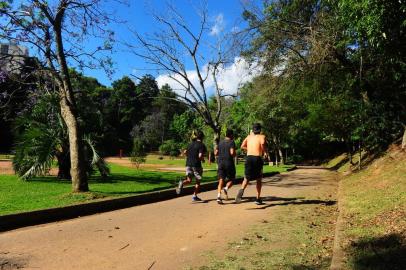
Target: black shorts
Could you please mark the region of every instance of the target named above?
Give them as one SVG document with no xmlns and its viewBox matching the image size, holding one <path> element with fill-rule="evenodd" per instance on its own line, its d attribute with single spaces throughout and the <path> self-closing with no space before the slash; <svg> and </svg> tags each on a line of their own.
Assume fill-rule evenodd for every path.
<svg viewBox="0 0 406 270">
<path fill-rule="evenodd" d="M 247 180 L 256 180 L 262 178 L 263 162 L 262 157 L 256 156 L 247 156 L 245 162 L 245 176 Z"/>
<path fill-rule="evenodd" d="M 218 166 L 218 177 L 224 180 L 227 178 L 229 180 L 234 180 L 236 175 L 236 171 L 234 163 L 229 164 L 225 163 L 219 163 Z"/>
</svg>

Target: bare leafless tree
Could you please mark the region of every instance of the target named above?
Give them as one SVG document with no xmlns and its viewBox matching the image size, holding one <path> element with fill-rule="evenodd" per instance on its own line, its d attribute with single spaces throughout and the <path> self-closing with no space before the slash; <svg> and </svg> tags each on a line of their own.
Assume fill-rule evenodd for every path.
<svg viewBox="0 0 406 270">
<path fill-rule="evenodd" d="M 219 83 L 218 79 L 223 69 L 233 60 L 234 53 L 230 46 L 229 37 L 220 29 L 213 29 L 212 20 L 208 17 L 207 5 L 204 4 L 200 7 L 194 9 L 199 20 L 198 24 L 195 28 L 190 25 L 173 5 L 167 4 L 165 8 L 165 15 L 161 15 L 154 11 L 152 15 L 157 23 L 158 30 L 153 33 L 142 34 L 134 30 L 135 42 L 127 44 L 135 55 L 144 59 L 147 63 L 155 66 L 157 70 L 165 74 L 179 86 L 175 91 L 178 99 L 197 112 L 204 120 L 205 124 L 213 130 L 217 138 L 219 138 L 221 127 L 220 118 L 222 111 L 224 97 L 228 96 Z M 210 99 L 213 91 L 215 101 L 215 109 L 211 109 Z M 211 42 L 208 40 L 216 40 Z"/>
<path fill-rule="evenodd" d="M 18 6 L 2 2 L 0 6 L 0 18 L 4 23 L 0 29 L 0 40 L 7 40 L 19 44 L 23 44 L 35 50 L 36 57 L 42 62 L 42 68 L 35 71 L 52 79 L 58 90 L 62 115 L 68 129 L 71 164 L 72 188 L 74 192 L 88 191 L 88 186 L 84 156 L 82 134 L 78 121 L 78 111 L 69 71 L 70 66 L 82 68 L 92 68 L 100 66 L 108 70 L 111 61 L 101 55 L 102 52 L 111 50 L 111 43 L 114 37 L 112 32 L 105 29 L 113 17 L 102 9 L 102 0 L 60 0 L 56 1 L 32 0 L 23 2 Z M 100 40 L 103 45 L 90 50 L 88 44 Z M 93 38 L 89 42 L 89 37 Z"/>
</svg>

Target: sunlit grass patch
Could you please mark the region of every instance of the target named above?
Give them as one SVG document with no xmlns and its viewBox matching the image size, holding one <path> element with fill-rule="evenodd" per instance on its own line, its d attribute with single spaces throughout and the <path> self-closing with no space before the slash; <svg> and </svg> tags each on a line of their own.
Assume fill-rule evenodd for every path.
<svg viewBox="0 0 406 270">
<path fill-rule="evenodd" d="M 406 224 L 406 168 L 404 165 L 406 161 L 406 154 L 394 151 L 377 160 L 366 169 L 345 178 L 342 183 L 345 220 L 346 222 L 344 243 L 346 248 L 348 262 L 347 267 L 353 269 L 406 269 L 406 263 Z"/>
</svg>

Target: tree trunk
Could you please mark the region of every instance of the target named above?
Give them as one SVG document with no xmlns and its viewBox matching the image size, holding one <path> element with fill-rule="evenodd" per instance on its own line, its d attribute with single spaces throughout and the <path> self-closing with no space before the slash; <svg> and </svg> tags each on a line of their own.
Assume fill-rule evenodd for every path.
<svg viewBox="0 0 406 270">
<path fill-rule="evenodd" d="M 72 192 L 85 192 L 89 190 L 88 186 L 87 177 L 85 169 L 85 162 L 83 148 L 83 143 L 81 134 L 77 119 L 72 109 L 68 104 L 66 99 L 62 98 L 60 103 L 62 115 L 68 129 L 70 157 L 71 163 L 71 168 L 70 172 L 72 180 Z"/>
<path fill-rule="evenodd" d="M 56 56 L 61 69 L 59 78 L 60 102 L 62 116 L 67 126 L 69 139 L 69 145 L 71 164 L 72 192 L 85 192 L 89 190 L 87 181 L 86 166 L 82 136 L 78 122 L 78 116 L 76 108 L 76 104 L 71 82 L 63 44 L 62 31 L 62 25 L 66 8 L 66 2 L 55 16 L 55 20 L 52 22 L 55 36 L 56 50 L 57 51 Z"/>
<path fill-rule="evenodd" d="M 358 170 L 361 170 L 362 154 L 362 150 L 361 141 L 359 141 L 359 159 L 358 166 Z"/>
<path fill-rule="evenodd" d="M 275 165 L 278 166 L 278 154 L 276 150 L 275 151 Z"/>
<path fill-rule="evenodd" d="M 64 179 L 71 180 L 70 169 L 71 169 L 70 162 L 70 157 L 68 149 L 67 149 L 63 147 L 62 151 L 57 153 L 56 155 L 58 163 L 58 179 Z"/>
<path fill-rule="evenodd" d="M 213 152 L 214 152 L 216 148 L 217 148 L 220 141 L 221 135 L 221 130 L 220 128 L 216 126 L 212 126 L 212 128 L 214 132 L 213 148 Z M 215 155 L 214 159 L 215 157 L 215 162 L 217 165 L 217 158 Z"/>
<path fill-rule="evenodd" d="M 282 166 L 283 164 L 284 166 L 285 162 L 284 158 L 283 153 L 280 147 L 279 146 L 277 147 L 280 158 L 280 162 Z"/>
<path fill-rule="evenodd" d="M 404 128 L 405 129 L 404 132 L 402 140 L 402 146 L 401 146 L 404 151 L 406 148 L 406 124 Z"/>
<path fill-rule="evenodd" d="M 353 162 L 352 147 L 350 143 L 348 142 L 350 141 L 346 141 L 346 146 L 348 154 L 349 161 L 351 165 L 354 165 Z"/>
</svg>

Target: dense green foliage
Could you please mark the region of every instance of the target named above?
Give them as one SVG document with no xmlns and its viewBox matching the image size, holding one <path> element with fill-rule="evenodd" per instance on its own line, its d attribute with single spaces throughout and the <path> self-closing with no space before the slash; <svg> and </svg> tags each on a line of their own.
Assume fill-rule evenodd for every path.
<svg viewBox="0 0 406 270">
<path fill-rule="evenodd" d="M 342 145 L 350 153 L 360 148 L 370 151 L 380 151 L 404 132 L 406 117 L 406 87 L 404 83 L 406 67 L 406 4 L 401 1 L 363 1 L 341 0 L 309 1 L 292 0 L 268 2 L 261 15 L 247 9 L 243 15 L 249 23 L 254 37 L 243 54 L 254 62 L 260 62 L 264 68 L 264 73 L 243 89 L 242 102 L 247 102 L 249 114 L 255 119 L 263 122 L 277 152 L 281 153 L 282 148 L 289 148 L 296 153 L 308 158 L 322 158 L 332 152 L 327 146 Z"/>
<path fill-rule="evenodd" d="M 164 141 L 162 145 L 159 148 L 160 153 L 164 155 L 169 155 L 173 157 L 175 157 L 179 155 L 180 153 L 180 149 L 181 149 L 180 145 L 173 140 L 166 140 L 168 141 Z"/>
</svg>

